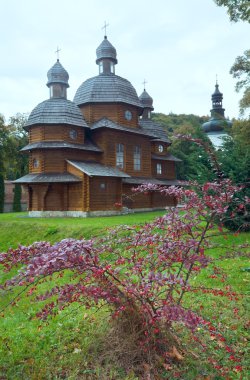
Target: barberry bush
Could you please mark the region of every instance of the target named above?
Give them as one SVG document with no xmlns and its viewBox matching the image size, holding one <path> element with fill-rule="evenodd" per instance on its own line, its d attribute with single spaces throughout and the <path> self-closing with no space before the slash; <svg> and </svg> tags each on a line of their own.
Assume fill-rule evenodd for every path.
<svg viewBox="0 0 250 380">
<path fill-rule="evenodd" d="M 231 301 L 242 297 L 228 286 L 206 288 L 194 281 L 197 275 L 212 265 L 213 271 L 212 277 L 223 278 L 223 274 L 213 261 L 213 257 L 208 253 L 212 248 L 210 237 L 217 234 L 214 221 L 222 218 L 238 189 L 228 179 L 202 185 L 193 184 L 187 188 L 168 187 L 146 184 L 135 189 L 135 193 L 159 192 L 167 197 L 175 197 L 181 207 L 170 207 L 164 215 L 145 225 L 129 226 L 124 225 L 109 231 L 106 236 L 89 240 L 65 239 L 55 244 L 44 242 L 37 242 L 27 247 L 21 246 L 0 254 L 0 263 L 7 272 L 17 269 L 17 274 L 2 285 L 2 289 L 7 292 L 18 286 L 22 287 L 18 296 L 25 294 L 43 305 L 36 317 L 47 320 L 74 303 L 81 305 L 86 309 L 105 308 L 108 314 L 110 329 L 104 344 L 106 352 L 115 351 L 117 361 L 128 371 L 132 369 L 138 374 L 152 380 L 162 369 L 167 373 L 175 366 L 180 367 L 190 353 L 196 355 L 183 341 L 183 337 L 186 333 L 194 346 L 198 346 L 206 354 L 207 347 L 206 336 L 218 348 L 224 351 L 222 356 L 228 358 L 227 365 L 221 364 L 220 355 L 213 356 L 208 350 L 207 359 L 214 371 L 227 378 L 243 371 L 241 359 L 230 345 L 217 326 L 202 313 L 202 308 L 190 302 L 190 295 L 199 293 L 203 295 L 210 294 L 215 297 L 222 297 Z M 48 287 L 54 277 L 62 277 L 71 271 L 71 282 L 59 283 L 42 293 L 38 285 L 46 283 Z M 244 253 L 246 245 L 224 252 L 230 257 Z M 220 224 L 218 234 L 226 234 Z"/>
</svg>

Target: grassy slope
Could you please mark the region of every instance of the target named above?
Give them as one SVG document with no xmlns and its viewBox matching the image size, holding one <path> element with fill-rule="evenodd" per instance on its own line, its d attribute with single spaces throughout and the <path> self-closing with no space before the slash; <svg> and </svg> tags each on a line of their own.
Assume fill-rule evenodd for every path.
<svg viewBox="0 0 250 380">
<path fill-rule="evenodd" d="M 78 238 L 82 237 L 86 239 L 99 234 L 107 228 L 110 227 L 121 224 L 138 224 L 152 219 L 158 215 L 162 215 L 164 213 L 158 210 L 157 212 L 141 213 L 132 214 L 121 216 L 85 218 L 29 218 L 27 213 L 18 213 L 0 214 L 0 252 L 6 250 L 10 247 L 15 247 L 19 244 L 26 245 L 36 241 L 46 240 L 51 242 L 55 242 L 67 237 Z"/>
<path fill-rule="evenodd" d="M 2 315 L 0 322 L 0 379 L 71 379 L 79 379 L 94 380 L 98 379 L 131 380 L 137 379 L 134 375 L 128 376 L 112 366 L 99 367 L 97 349 L 106 327 L 106 315 L 104 310 L 95 315 L 94 310 L 89 313 L 73 305 L 51 321 L 49 325 L 34 318 L 39 307 L 36 303 L 31 303 L 29 298 L 23 297 L 16 308 L 8 308 Z M 85 238 L 102 233 L 107 227 L 123 223 L 127 224 L 142 223 L 153 218 L 157 213 L 150 213 L 136 214 L 116 217 L 81 219 L 29 219 L 26 214 L 6 214 L 0 215 L 0 251 L 19 244 L 28 244 L 38 240 L 49 240 L 53 242 L 66 237 Z M 244 341 L 246 334 L 244 327 L 245 309 L 240 310 L 241 319 L 233 318 L 232 305 L 228 308 L 228 301 L 220 298 L 209 297 L 205 295 L 198 295 L 195 299 L 186 301 L 194 302 L 207 308 L 207 314 L 214 313 L 217 306 L 221 309 L 219 317 L 228 328 L 229 340 L 244 352 Z M 244 292 L 248 291 L 250 280 L 250 274 L 242 271 L 249 263 L 243 258 L 221 260 L 220 265 L 226 268 L 230 284 L 234 289 Z M 203 360 L 190 363 L 184 379 L 204 379 L 196 374 L 201 373 L 206 364 Z M 237 237 L 232 235 L 220 238 L 220 243 L 225 246 L 235 243 L 242 243 L 248 239 L 250 234 L 242 234 Z M 201 274 L 194 280 L 209 287 L 215 284 L 205 274 Z M 2 294 L 3 298 L 0 306 L 6 304 L 13 296 L 13 294 Z M 235 373 L 235 379 L 239 379 L 239 377 Z M 244 299 L 240 303 L 245 304 Z M 212 254 L 217 255 L 218 251 Z M 218 286 L 222 285 L 218 281 Z M 242 379 L 247 379 L 247 375 Z"/>
</svg>

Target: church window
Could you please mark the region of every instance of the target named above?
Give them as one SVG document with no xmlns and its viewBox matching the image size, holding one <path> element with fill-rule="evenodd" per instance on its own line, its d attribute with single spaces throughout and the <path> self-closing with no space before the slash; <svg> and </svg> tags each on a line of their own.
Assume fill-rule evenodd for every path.
<svg viewBox="0 0 250 380">
<path fill-rule="evenodd" d="M 124 168 L 124 145 L 119 143 L 119 144 L 116 145 L 116 166 L 120 168 Z"/>
<path fill-rule="evenodd" d="M 106 184 L 105 183 L 101 183 L 100 185 L 100 189 L 103 190 L 105 190 L 106 186 Z"/>
<path fill-rule="evenodd" d="M 111 73 L 113 73 L 114 75 L 115 71 L 115 66 L 113 62 L 111 62 L 110 65 L 110 69 Z"/>
<path fill-rule="evenodd" d="M 134 146 L 134 158 L 133 156 L 134 162 L 134 170 L 139 171 L 141 170 L 141 150 L 140 146 Z"/>
<path fill-rule="evenodd" d="M 71 130 L 70 130 L 69 134 L 71 139 L 75 140 L 77 137 L 77 131 L 73 129 Z"/>
<path fill-rule="evenodd" d="M 157 174 L 162 174 L 162 164 L 161 163 L 157 163 L 157 168 L 156 166 L 157 172 Z"/>
<path fill-rule="evenodd" d="M 103 62 L 102 60 L 99 64 L 99 73 L 102 74 L 103 72 Z"/>
<path fill-rule="evenodd" d="M 151 111 L 148 111 L 148 117 L 150 120 L 151 116 Z"/>
<path fill-rule="evenodd" d="M 158 150 L 161 154 L 162 153 L 164 148 L 163 149 L 163 145 L 158 145 Z"/>
<path fill-rule="evenodd" d="M 38 168 L 39 166 L 39 160 L 35 158 L 34 160 L 33 158 L 33 168 Z"/>
</svg>

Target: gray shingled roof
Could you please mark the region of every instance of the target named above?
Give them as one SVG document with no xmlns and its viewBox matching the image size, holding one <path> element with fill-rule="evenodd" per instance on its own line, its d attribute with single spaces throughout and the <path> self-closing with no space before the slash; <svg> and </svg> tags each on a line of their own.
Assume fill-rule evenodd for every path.
<svg viewBox="0 0 250 380">
<path fill-rule="evenodd" d="M 116 168 L 111 167 L 100 164 L 95 162 L 85 161 L 81 161 L 67 160 L 68 163 L 72 165 L 76 168 L 85 173 L 90 177 L 94 176 L 111 177 L 119 177 L 123 178 L 130 177 L 130 176 Z"/>
<path fill-rule="evenodd" d="M 152 105 L 153 105 L 153 98 L 147 93 L 145 89 L 144 89 L 143 93 L 139 96 L 140 101 L 143 107 L 152 109 L 152 110 L 154 109 Z"/>
<path fill-rule="evenodd" d="M 181 162 L 182 160 L 178 158 L 171 154 L 165 155 L 167 156 L 161 155 L 152 154 L 152 159 L 162 160 L 165 161 L 170 161 Z"/>
<path fill-rule="evenodd" d="M 90 103 L 120 103 L 124 103 L 142 108 L 142 106 L 138 97 L 136 91 L 132 85 L 129 81 L 121 77 L 114 74 L 101 74 L 91 78 L 82 83 L 76 92 L 74 99 L 74 102 L 79 105 Z"/>
<path fill-rule="evenodd" d="M 184 184 L 184 181 L 175 180 L 161 180 L 154 178 L 147 178 L 135 177 L 132 177 L 128 178 L 124 178 L 122 182 L 124 183 L 138 185 L 145 184 L 149 183 L 158 185 L 179 186 Z"/>
<path fill-rule="evenodd" d="M 57 142 L 49 142 L 45 141 L 47 142 L 30 143 L 20 150 L 23 151 L 28 151 L 36 149 L 50 149 L 61 148 L 72 149 L 85 150 L 98 152 L 102 152 L 102 150 L 98 147 L 89 141 L 86 141 L 85 144 L 80 144 L 64 142 L 61 141 Z"/>
<path fill-rule="evenodd" d="M 158 123 L 153 121 L 154 120 L 148 119 L 150 120 L 141 120 L 140 119 L 139 124 L 142 128 L 142 129 L 146 131 L 155 137 L 156 140 L 164 142 L 170 143 L 170 141 L 167 136 L 167 134 L 163 127 Z"/>
<path fill-rule="evenodd" d="M 68 73 L 64 68 L 59 61 L 59 59 L 57 59 L 57 61 L 50 69 L 47 74 L 48 79 L 47 86 L 48 86 L 53 83 L 59 83 L 64 84 L 68 87 L 69 87 L 68 82 L 69 77 Z"/>
<path fill-rule="evenodd" d="M 116 50 L 113 45 L 109 42 L 106 36 L 105 36 L 103 41 L 102 42 L 98 47 L 96 50 L 96 54 L 97 58 L 96 60 L 97 64 L 100 60 L 107 58 L 105 59 L 109 59 L 116 63 L 117 63 L 117 59 L 116 58 L 117 55 Z"/>
<path fill-rule="evenodd" d="M 31 113 L 25 126 L 26 129 L 31 126 L 37 124 L 68 124 L 74 126 L 78 126 L 86 128 L 89 128 L 84 119 L 80 110 L 75 103 L 69 100 L 62 98 L 53 98 L 46 100 L 36 106 Z"/>
<path fill-rule="evenodd" d="M 150 131 L 145 130 L 142 128 L 131 128 L 123 126 L 112 121 L 106 118 L 102 118 L 93 124 L 91 128 L 93 130 L 101 128 L 106 128 L 113 129 L 121 131 L 128 132 L 141 135 L 146 136 L 150 138 L 154 138 L 155 136 L 154 134 L 149 132 Z"/>
<path fill-rule="evenodd" d="M 34 183 L 60 183 L 77 182 L 81 182 L 81 179 L 76 176 L 69 173 L 40 173 L 36 174 L 28 174 L 12 182 L 21 184 Z"/>
</svg>

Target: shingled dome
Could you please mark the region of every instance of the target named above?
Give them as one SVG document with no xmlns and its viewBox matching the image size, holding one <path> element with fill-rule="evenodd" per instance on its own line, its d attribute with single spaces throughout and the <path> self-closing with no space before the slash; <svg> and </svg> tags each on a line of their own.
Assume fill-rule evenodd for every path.
<svg viewBox="0 0 250 380">
<path fill-rule="evenodd" d="M 88 128 L 87 124 L 83 118 L 82 114 L 76 104 L 69 100 L 62 98 L 51 98 L 39 104 L 35 107 L 31 113 L 25 126 L 27 130 L 31 126 L 37 124 L 66 124 Z"/>
<path fill-rule="evenodd" d="M 145 89 L 144 90 L 143 92 L 139 97 L 141 103 L 144 108 L 151 108 L 152 110 L 154 109 L 152 105 L 153 105 L 153 98 L 147 93 Z"/>
<path fill-rule="evenodd" d="M 50 69 L 47 74 L 48 80 L 47 85 L 48 87 L 52 84 L 56 83 L 60 83 L 66 85 L 68 88 L 69 86 L 68 81 L 69 77 L 68 73 L 64 68 L 59 61 L 59 59 L 57 59 L 57 61 Z"/>
<path fill-rule="evenodd" d="M 115 103 L 120 102 L 128 104 L 137 106 L 141 108 L 142 106 L 139 99 L 135 89 L 129 81 L 121 77 L 114 74 L 102 74 L 95 77 L 89 79 L 82 83 L 75 94 L 74 101 L 79 106 L 83 104 L 90 103 L 99 103 L 103 102 L 107 103 Z"/>
<path fill-rule="evenodd" d="M 97 55 L 96 63 L 103 59 L 109 59 L 116 63 L 118 62 L 116 58 L 117 55 L 116 50 L 112 44 L 108 41 L 106 36 L 105 36 L 103 41 L 102 42 L 96 50 L 96 57 Z"/>
</svg>

